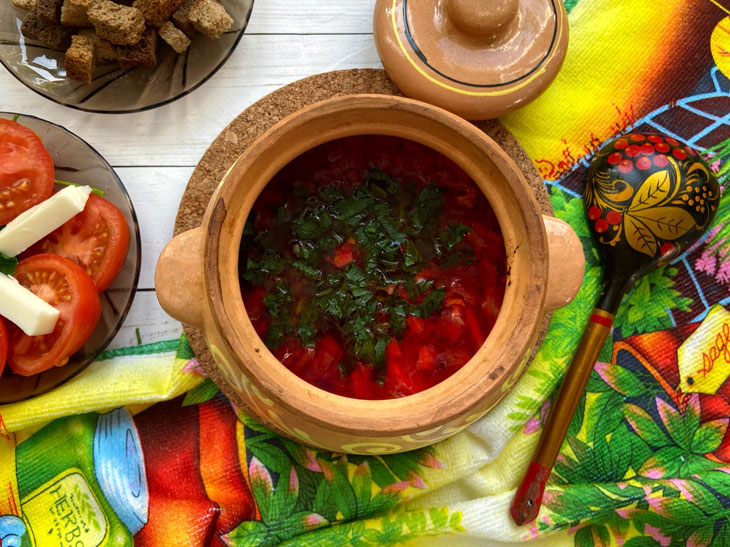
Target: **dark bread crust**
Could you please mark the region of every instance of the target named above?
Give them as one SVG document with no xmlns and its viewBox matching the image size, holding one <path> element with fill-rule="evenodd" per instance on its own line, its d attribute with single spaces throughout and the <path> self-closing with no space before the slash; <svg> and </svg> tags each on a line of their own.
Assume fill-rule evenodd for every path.
<svg viewBox="0 0 730 547">
<path fill-rule="evenodd" d="M 183 0 L 181 7 L 176 11 L 173 14 L 171 18 L 174 24 L 189 37 L 193 37 L 197 32 L 189 18 L 190 10 L 197 0 Z"/>
<path fill-rule="evenodd" d="M 100 65 L 117 61 L 116 46 L 98 36 L 93 28 L 88 29 L 83 29 L 78 33 L 81 35 L 91 39 L 94 46 L 94 60 L 97 65 Z"/>
<path fill-rule="evenodd" d="M 88 37 L 80 35 L 74 35 L 70 46 L 65 55 L 65 67 L 67 76 L 74 80 L 89 84 L 91 83 L 94 66 L 94 43 L 92 39 Z"/>
<path fill-rule="evenodd" d="M 36 13 L 40 19 L 50 22 L 59 22 L 61 13 L 61 7 L 64 0 L 37 0 L 36 5 Z"/>
<path fill-rule="evenodd" d="M 128 46 L 116 46 L 117 57 L 123 69 L 128 69 L 136 67 L 140 67 L 153 68 L 157 66 L 157 59 L 156 54 L 158 35 L 157 30 L 153 28 L 148 28 L 144 33 L 142 37 L 136 45 Z"/>
<path fill-rule="evenodd" d="M 146 28 L 144 17 L 138 9 L 121 5 L 109 0 L 95 0 L 88 9 L 88 16 L 98 35 L 102 38 L 116 45 L 130 46 L 139 42 Z"/>
<path fill-rule="evenodd" d="M 135 0 L 132 6 L 140 10 L 144 17 L 148 25 L 157 26 L 161 25 L 176 11 L 181 7 L 183 0 Z"/>
<path fill-rule="evenodd" d="M 21 33 L 28 38 L 36 40 L 55 50 L 64 51 L 70 46 L 73 33 L 73 29 L 64 26 L 57 22 L 47 21 L 39 17 L 36 12 L 30 12 L 28 13 L 21 26 Z"/>
</svg>

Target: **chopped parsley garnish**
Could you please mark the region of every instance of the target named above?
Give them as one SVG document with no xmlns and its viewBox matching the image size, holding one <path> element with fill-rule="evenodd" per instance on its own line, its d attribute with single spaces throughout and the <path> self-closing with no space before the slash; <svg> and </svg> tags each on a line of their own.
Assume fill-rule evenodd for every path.
<svg viewBox="0 0 730 547">
<path fill-rule="evenodd" d="M 1 252 L 0 253 L 0 273 L 8 275 L 12 275 L 14 272 L 18 264 L 18 260 L 17 257 L 12 257 L 8 256 Z"/>
<path fill-rule="evenodd" d="M 265 343 L 272 349 L 278 348 L 289 335 L 297 336 L 302 345 L 312 347 L 320 335 L 337 331 L 347 349 L 339 368 L 345 375 L 357 361 L 378 366 L 384 366 L 386 347 L 393 337 L 401 340 L 409 315 L 425 319 L 443 308 L 445 288 L 434 286 L 434 281 L 420 278 L 416 275 L 435 261 L 442 265 L 473 261 L 472 249 L 460 243 L 471 228 L 457 223 L 442 225 L 443 189 L 433 184 L 402 183 L 377 168 L 364 173 L 362 183 L 349 190 L 334 184 L 323 187 L 313 194 L 293 189 L 288 201 L 276 211 L 275 220 L 265 229 L 254 232 L 253 213 L 246 224 L 242 246 L 242 278 L 253 285 L 265 287 L 264 304 L 270 316 Z"/>
</svg>

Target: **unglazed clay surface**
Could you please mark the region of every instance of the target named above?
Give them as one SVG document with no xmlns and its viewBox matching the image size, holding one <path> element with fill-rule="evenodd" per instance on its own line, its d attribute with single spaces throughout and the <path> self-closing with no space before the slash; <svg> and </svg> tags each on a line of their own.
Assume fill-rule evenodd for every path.
<svg viewBox="0 0 730 547">
<path fill-rule="evenodd" d="M 468 119 L 486 119 L 500 116 L 523 105 L 538 96 L 554 79 L 564 59 L 568 37 L 567 15 L 560 0 L 378 0 L 375 10 L 374 27 L 377 48 L 388 74 L 406 95 L 446 108 Z"/>
</svg>

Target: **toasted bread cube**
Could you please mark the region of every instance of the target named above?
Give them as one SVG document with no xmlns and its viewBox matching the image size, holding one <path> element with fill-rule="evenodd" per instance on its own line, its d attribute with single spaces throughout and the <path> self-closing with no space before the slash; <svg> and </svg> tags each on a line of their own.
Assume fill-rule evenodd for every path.
<svg viewBox="0 0 730 547">
<path fill-rule="evenodd" d="M 12 0 L 12 3 L 16 6 L 28 10 L 35 10 L 37 4 L 36 0 Z"/>
<path fill-rule="evenodd" d="M 77 27 L 90 27 L 91 24 L 88 18 L 87 11 L 88 7 L 78 5 L 71 2 L 71 0 L 64 0 L 62 5 L 60 21 L 62 25 Z"/>
<path fill-rule="evenodd" d="M 51 22 L 58 22 L 60 18 L 61 7 L 63 0 L 37 0 L 36 5 L 36 14 L 42 19 Z"/>
<path fill-rule="evenodd" d="M 189 19 L 189 13 L 196 0 L 184 0 L 181 6 L 171 17 L 173 23 L 189 37 L 193 37 L 196 33 L 196 31 Z"/>
<path fill-rule="evenodd" d="M 190 39 L 179 29 L 175 25 L 168 21 L 159 30 L 159 34 L 162 39 L 179 54 L 180 54 L 187 50 L 191 43 Z"/>
<path fill-rule="evenodd" d="M 87 84 L 91 84 L 94 67 L 94 44 L 92 40 L 86 36 L 74 35 L 70 46 L 65 55 L 65 67 L 67 76 L 71 79 L 79 81 Z"/>
<path fill-rule="evenodd" d="M 212 38 L 216 39 L 220 38 L 223 34 L 231 28 L 233 20 L 220 2 L 216 0 L 197 0 L 192 6 L 189 13 L 189 19 L 196 30 Z"/>
<path fill-rule="evenodd" d="M 157 26 L 161 26 L 174 12 L 180 8 L 182 4 L 182 0 L 135 0 L 132 5 L 141 11 L 148 25 Z"/>
<path fill-rule="evenodd" d="M 123 69 L 127 69 L 135 67 L 140 67 L 153 68 L 157 66 L 156 50 L 158 35 L 156 29 L 152 28 L 148 28 L 144 33 L 142 37 L 136 45 L 130 46 L 116 46 L 117 57 Z"/>
<path fill-rule="evenodd" d="M 138 9 L 117 4 L 109 0 L 96 0 L 88 7 L 88 16 L 98 35 L 102 38 L 116 45 L 130 46 L 138 43 L 145 31 L 146 27 L 144 17 Z"/>
<path fill-rule="evenodd" d="M 116 50 L 115 46 L 106 40 L 104 40 L 98 36 L 93 28 L 83 29 L 79 30 L 79 35 L 84 36 L 92 40 L 94 47 L 94 60 L 96 65 L 101 65 L 117 61 Z"/>
<path fill-rule="evenodd" d="M 65 51 L 70 45 L 73 32 L 70 28 L 64 26 L 57 22 L 53 22 L 41 19 L 36 12 L 29 12 L 21 26 L 21 31 L 24 36 L 41 42 L 52 49 L 60 51 Z"/>
</svg>

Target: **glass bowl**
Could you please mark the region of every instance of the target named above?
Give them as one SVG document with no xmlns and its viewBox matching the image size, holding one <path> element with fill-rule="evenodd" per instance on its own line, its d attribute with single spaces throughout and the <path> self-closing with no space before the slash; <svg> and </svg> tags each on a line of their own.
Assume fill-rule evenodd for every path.
<svg viewBox="0 0 730 547">
<path fill-rule="evenodd" d="M 118 63 L 100 65 L 96 68 L 91 85 L 67 79 L 64 64 L 65 52 L 54 51 L 39 42 L 26 38 L 19 30 L 27 11 L 17 7 L 9 0 L 0 0 L 0 62 L 20 81 L 32 90 L 57 103 L 85 111 L 107 113 L 125 113 L 142 111 L 167 104 L 190 93 L 212 77 L 232 53 L 242 36 L 252 11 L 254 0 L 221 0 L 234 22 L 232 29 L 216 40 L 198 33 L 192 39 L 191 46 L 180 56 L 160 40 L 158 46 L 159 65 L 153 69 L 146 68 L 122 69 Z"/>
<path fill-rule="evenodd" d="M 126 317 L 132 303 L 139 279 L 141 252 L 140 232 L 134 208 L 127 191 L 113 169 L 97 151 L 82 139 L 62 127 L 36 117 L 20 114 L 16 120 L 36 133 L 48 150 L 54 162 L 56 179 L 90 185 L 106 192 L 103 197 L 119 208 L 124 215 L 130 230 L 130 247 L 123 266 L 115 281 L 100 296 L 102 312 L 97 327 L 88 341 L 64 366 L 54 368 L 42 373 L 27 377 L 14 374 L 7 365 L 0 379 L 0 404 L 24 400 L 47 392 L 71 379 L 92 363 L 113 339 Z M 14 119 L 15 113 L 0 112 L 0 118 Z"/>
</svg>

